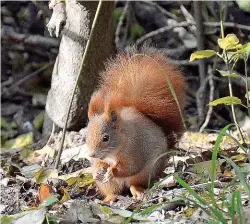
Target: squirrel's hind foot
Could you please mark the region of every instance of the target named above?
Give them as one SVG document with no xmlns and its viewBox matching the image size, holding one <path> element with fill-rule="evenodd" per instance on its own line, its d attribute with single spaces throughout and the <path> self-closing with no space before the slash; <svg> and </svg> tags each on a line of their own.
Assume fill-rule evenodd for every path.
<svg viewBox="0 0 250 224">
<path fill-rule="evenodd" d="M 146 190 L 144 188 L 137 186 L 131 185 L 130 187 L 130 191 L 134 198 L 138 199 L 136 200 L 140 200 L 142 201 L 145 197 Z"/>
<path fill-rule="evenodd" d="M 103 203 L 110 204 L 112 202 L 118 201 L 117 200 L 117 195 L 111 194 L 108 195 L 104 198 Z"/>
</svg>

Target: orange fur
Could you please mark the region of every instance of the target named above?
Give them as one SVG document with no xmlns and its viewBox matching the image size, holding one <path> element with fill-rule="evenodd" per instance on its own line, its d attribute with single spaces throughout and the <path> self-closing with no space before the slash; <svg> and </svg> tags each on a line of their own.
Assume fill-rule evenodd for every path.
<svg viewBox="0 0 250 224">
<path fill-rule="evenodd" d="M 126 188 L 130 188 L 131 193 L 136 197 L 140 198 L 143 194 L 143 189 L 147 188 L 150 175 L 154 180 L 162 175 L 164 169 L 166 164 L 166 156 L 163 157 L 154 164 L 156 158 L 166 152 L 167 148 L 172 147 L 183 132 L 182 122 L 179 110 L 170 90 L 167 80 L 171 83 L 177 96 L 181 110 L 183 110 L 184 102 L 185 82 L 179 71 L 175 66 L 168 64 L 166 57 L 162 53 L 149 51 L 141 53 L 129 52 L 121 54 L 114 60 L 110 61 L 102 75 L 102 79 L 99 88 L 92 96 L 90 101 L 88 114 L 90 122 L 88 128 L 87 142 L 90 153 L 94 152 L 93 159 L 93 165 L 97 170 L 102 167 L 108 168 L 107 173 L 111 174 L 109 181 L 104 183 L 97 179 L 97 184 L 102 194 L 107 197 L 103 201 L 108 202 L 112 200 Z M 109 134 L 110 139 L 114 141 L 110 149 L 102 139 L 105 134 Z M 99 161 L 104 158 L 103 162 Z"/>
<path fill-rule="evenodd" d="M 171 142 L 170 144 L 171 148 L 173 145 L 183 132 L 183 126 L 179 110 L 177 105 L 168 86 L 167 79 L 171 82 L 182 110 L 184 106 L 185 86 L 184 78 L 176 66 L 168 64 L 167 60 L 164 54 L 157 52 L 147 52 L 142 54 L 126 53 L 119 55 L 116 59 L 107 64 L 106 71 L 103 73 L 101 85 L 97 92 L 92 97 L 89 106 L 89 119 L 95 114 L 103 112 L 108 113 L 109 110 L 122 108 L 128 106 L 133 106 L 140 112 L 152 120 L 164 130 L 164 132 Z"/>
</svg>

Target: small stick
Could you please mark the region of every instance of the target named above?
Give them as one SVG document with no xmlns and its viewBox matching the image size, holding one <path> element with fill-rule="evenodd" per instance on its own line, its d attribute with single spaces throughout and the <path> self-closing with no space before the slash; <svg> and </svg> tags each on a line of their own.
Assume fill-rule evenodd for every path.
<svg viewBox="0 0 250 224">
<path fill-rule="evenodd" d="M 126 17 L 129 7 L 130 2 L 128 1 L 127 1 L 122 13 L 122 15 L 121 15 L 116 29 L 115 36 L 115 43 L 117 48 L 119 48 L 120 34 L 123 24 L 124 21 Z"/>
<path fill-rule="evenodd" d="M 214 91 L 215 87 L 214 89 L 213 75 L 211 69 L 211 67 L 208 72 L 209 74 L 209 83 L 210 89 L 209 102 L 212 102 L 214 97 Z M 199 132 L 203 132 L 203 131 L 207 126 L 210 120 L 212 112 L 213 112 L 213 106 L 209 106 L 209 108 L 206 116 L 205 121 L 201 127 L 199 131 Z"/>
<path fill-rule="evenodd" d="M 11 89 L 17 87 L 26 81 L 32 78 L 37 75 L 41 72 L 45 70 L 49 67 L 54 64 L 54 61 L 50 62 L 37 70 L 34 72 L 26 76 L 20 80 L 10 86 L 9 89 Z M 2 96 L 3 95 L 9 90 L 6 90 L 2 92 Z"/>
<path fill-rule="evenodd" d="M 70 110 L 72 105 L 78 82 L 82 70 L 85 63 L 86 57 L 87 54 L 89 49 L 90 43 L 90 41 L 94 32 L 97 21 L 102 4 L 102 0 L 99 0 L 98 6 L 96 12 L 92 25 L 90 33 L 83 56 L 81 63 L 81 65 L 76 79 L 71 98 L 66 116 L 66 117 L 63 129 L 62 138 L 58 153 L 55 164 L 54 168 L 57 169 L 59 164 L 59 163 L 63 148 L 67 126 L 67 124 L 69 117 Z"/>
<path fill-rule="evenodd" d="M 152 37 L 156 36 L 160 34 L 162 34 L 177 27 L 186 27 L 190 26 L 190 23 L 189 23 L 185 21 L 186 22 L 181 22 L 173 25 L 162 27 L 154 31 L 148 33 L 143 36 L 136 41 L 136 46 L 138 46 L 148 39 Z"/>
</svg>

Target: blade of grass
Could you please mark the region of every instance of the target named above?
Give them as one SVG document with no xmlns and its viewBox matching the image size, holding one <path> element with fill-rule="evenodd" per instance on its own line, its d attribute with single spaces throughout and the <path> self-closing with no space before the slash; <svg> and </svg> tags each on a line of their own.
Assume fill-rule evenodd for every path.
<svg viewBox="0 0 250 224">
<path fill-rule="evenodd" d="M 220 145 L 226 132 L 230 127 L 234 125 L 235 124 L 230 124 L 226 126 L 220 131 L 220 133 L 217 138 L 215 143 L 213 152 L 212 157 L 212 165 L 211 170 L 212 168 L 211 175 L 212 189 L 214 189 L 214 183 L 216 175 L 216 168 L 217 158 L 219 150 Z"/>
<path fill-rule="evenodd" d="M 160 203 L 158 204 L 154 204 L 151 206 L 147 208 L 141 212 L 140 211 L 140 215 L 144 216 L 149 214 L 153 212 L 154 209 L 161 207 L 164 203 Z"/>
<path fill-rule="evenodd" d="M 240 182 L 249 196 L 250 199 L 250 187 L 248 183 L 247 183 L 243 174 L 240 169 L 232 160 L 233 159 L 228 158 L 224 156 L 222 156 L 233 168 L 235 172 L 236 173 L 238 178 L 239 178 Z"/>
<path fill-rule="evenodd" d="M 214 188 L 215 184 L 214 182 L 216 178 L 216 177 L 217 159 L 220 146 L 221 143 L 226 132 L 233 124 L 230 124 L 228 125 L 222 129 L 216 140 L 214 147 L 214 149 L 212 155 L 211 173 L 211 182 L 210 187 L 208 187 L 209 194 L 211 199 L 211 201 L 214 207 L 217 208 L 217 205 L 216 200 L 214 196 Z"/>
<path fill-rule="evenodd" d="M 239 218 L 240 224 L 243 224 L 242 208 L 242 204 L 240 192 L 239 190 L 235 190 L 237 191 L 233 192 L 234 200 L 234 206 L 235 204 L 234 209 L 235 213 L 238 214 Z"/>
<path fill-rule="evenodd" d="M 243 218 L 243 212 L 242 203 L 240 191 L 236 191 L 237 193 L 236 197 L 237 199 L 237 204 L 236 211 L 239 216 L 240 220 L 240 224 L 243 224 L 244 223 Z"/>
<path fill-rule="evenodd" d="M 214 215 L 215 216 L 219 219 L 218 220 L 224 224 L 228 223 L 227 222 L 227 220 L 222 216 L 224 215 L 220 212 L 221 211 L 217 209 L 217 207 L 215 208 L 207 205 L 207 203 L 192 189 L 187 183 L 177 176 L 175 176 L 176 181 L 183 187 L 198 201 L 204 206 L 207 206 L 208 209 L 211 210 L 211 211 Z"/>
<path fill-rule="evenodd" d="M 210 216 L 211 216 L 211 211 L 206 208 L 207 207 L 202 206 L 196 201 L 192 199 L 182 196 L 179 195 L 178 197 L 181 199 L 183 199 L 185 201 L 191 202 L 192 203 L 203 210 L 204 212 Z"/>
</svg>

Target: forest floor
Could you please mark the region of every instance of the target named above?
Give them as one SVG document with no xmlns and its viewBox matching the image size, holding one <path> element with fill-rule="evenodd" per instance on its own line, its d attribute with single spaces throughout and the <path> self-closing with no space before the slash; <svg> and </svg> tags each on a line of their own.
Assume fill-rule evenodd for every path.
<svg viewBox="0 0 250 224">
<path fill-rule="evenodd" d="M 191 132 L 186 132 L 176 147 L 172 152 L 175 156 L 170 156 L 169 166 L 165 170 L 166 176 L 148 189 L 143 201 L 134 200 L 129 193 L 118 197 L 118 201 L 108 205 L 101 202 L 102 198 L 92 178 L 90 164 L 86 156 L 86 149 L 84 143 L 83 130 L 79 132 L 71 132 L 67 133 L 59 169 L 53 169 L 51 162 L 60 143 L 61 133 L 54 135 L 41 149 L 33 150 L 29 147 L 8 149 L 2 152 L 1 157 L 1 198 L 1 205 L 2 223 L 10 223 L 14 220 L 18 223 L 42 223 L 46 219 L 47 223 L 56 223 L 59 219 L 62 223 L 93 222 L 104 220 L 113 223 L 128 223 L 132 221 L 175 223 L 206 223 L 213 218 L 207 211 L 212 200 L 209 191 L 213 183 L 213 197 L 219 205 L 231 202 L 226 199 L 237 189 L 242 188 L 241 183 L 237 178 L 238 173 L 226 160 L 224 156 L 232 159 L 245 172 L 250 173 L 250 166 L 247 154 L 242 151 L 234 140 L 227 136 L 223 137 L 215 165 L 212 159 L 213 151 L 215 144 L 218 139 L 218 134 L 206 134 Z M 182 178 L 208 204 L 204 205 L 192 195 L 188 189 L 182 188 L 176 179 L 176 175 Z M 241 190 L 241 196 L 245 217 L 249 217 L 250 208 L 247 191 Z M 214 164 L 216 168 L 216 179 L 211 183 Z M 37 149 L 42 146 L 36 144 Z"/>
</svg>

